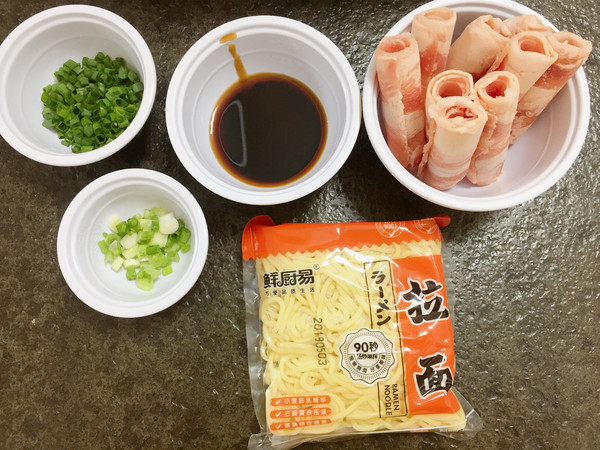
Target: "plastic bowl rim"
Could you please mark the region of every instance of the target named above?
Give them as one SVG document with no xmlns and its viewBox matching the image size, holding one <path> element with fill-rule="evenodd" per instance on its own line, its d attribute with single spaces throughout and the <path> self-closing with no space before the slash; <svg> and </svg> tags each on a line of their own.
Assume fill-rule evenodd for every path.
<svg viewBox="0 0 600 450">
<path fill-rule="evenodd" d="M 208 253 L 209 239 L 207 223 L 203 211 L 193 195 L 181 183 L 167 175 L 153 170 L 136 168 L 117 170 L 96 179 L 83 188 L 69 204 L 60 223 L 57 240 L 57 252 L 59 267 L 68 286 L 80 300 L 95 310 L 115 317 L 132 318 L 141 317 L 157 313 L 173 305 L 189 292 L 202 273 Z M 86 285 L 79 277 L 76 262 L 71 256 L 72 250 L 70 237 L 77 233 L 82 221 L 80 218 L 87 202 L 94 197 L 111 192 L 117 188 L 121 187 L 122 183 L 133 185 L 142 183 L 150 184 L 167 191 L 184 205 L 192 217 L 193 223 L 187 226 L 194 229 L 194 244 L 189 264 L 185 269 L 185 277 L 170 289 L 157 297 L 152 296 L 152 292 L 145 294 L 148 299 L 127 303 L 110 300 L 104 295 Z"/>
<path fill-rule="evenodd" d="M 308 25 L 293 19 L 270 15 L 259 15 L 236 19 L 216 27 L 203 36 L 190 47 L 177 66 L 169 83 L 165 108 L 168 134 L 176 154 L 189 173 L 201 184 L 213 192 L 223 197 L 240 203 L 254 205 L 272 205 L 292 201 L 307 195 L 321 187 L 337 173 L 349 156 L 358 137 L 362 118 L 360 87 L 353 69 L 341 51 L 332 41 L 319 31 Z M 222 37 L 233 32 L 242 34 L 248 30 L 266 28 L 275 31 L 279 29 L 291 31 L 307 40 L 310 45 L 318 44 L 321 49 L 327 50 L 327 54 L 333 58 L 336 63 L 331 66 L 344 77 L 344 96 L 349 105 L 342 141 L 337 145 L 330 160 L 321 169 L 319 179 L 309 178 L 285 186 L 249 191 L 242 187 L 232 186 L 213 176 L 211 172 L 204 169 L 191 155 L 195 151 L 187 146 L 182 125 L 178 118 L 181 113 L 181 102 L 190 77 L 189 69 L 195 65 L 197 58 Z"/>
<path fill-rule="evenodd" d="M 0 113 L 0 134 L 12 148 L 28 158 L 41 163 L 54 166 L 67 167 L 78 166 L 99 161 L 108 157 L 122 149 L 140 132 L 147 120 L 153 107 L 157 86 L 156 68 L 152 54 L 147 44 L 139 32 L 130 23 L 120 16 L 106 9 L 89 5 L 61 5 L 44 10 L 30 17 L 13 29 L 0 46 L 0 67 L 3 63 L 5 58 L 12 56 L 11 47 L 15 44 L 23 45 L 21 40 L 28 35 L 31 29 L 36 29 L 43 21 L 51 21 L 57 18 L 75 19 L 74 14 L 84 15 L 92 19 L 103 19 L 100 25 L 118 30 L 133 43 L 134 51 L 139 54 L 143 70 L 144 92 L 139 110 L 130 125 L 112 142 L 92 151 L 78 154 L 74 153 L 54 154 L 42 152 L 24 143 L 12 130 Z M 0 74 L 0 81 L 4 78 Z"/>
<path fill-rule="evenodd" d="M 377 102 L 378 89 L 375 85 L 375 74 L 373 55 L 369 62 L 363 86 L 362 104 L 363 108 L 363 118 L 368 136 L 377 155 L 391 175 L 410 191 L 426 200 L 441 206 L 464 211 L 479 212 L 499 210 L 519 205 L 533 199 L 547 191 L 563 177 L 575 161 L 585 142 L 591 114 L 589 87 L 583 67 L 579 68 L 573 78 L 568 82 L 577 93 L 578 116 L 572 119 L 577 123 L 565 158 L 561 159 L 552 173 L 537 184 L 530 183 L 514 192 L 483 198 L 467 198 L 432 188 L 419 180 L 402 166 L 393 156 L 386 143 L 380 128 L 376 109 L 371 102 Z M 476 7 L 501 8 L 512 14 L 534 14 L 542 19 L 544 23 L 554 26 L 547 19 L 529 7 L 510 0 L 435 0 L 417 8 L 399 20 L 385 35 L 391 35 L 407 28 L 416 14 L 435 7 Z"/>
</svg>

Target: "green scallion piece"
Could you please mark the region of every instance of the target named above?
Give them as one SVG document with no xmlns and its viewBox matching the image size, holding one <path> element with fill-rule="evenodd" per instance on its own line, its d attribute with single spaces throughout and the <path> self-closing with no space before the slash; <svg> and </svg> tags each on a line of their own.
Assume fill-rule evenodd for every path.
<svg viewBox="0 0 600 450">
<path fill-rule="evenodd" d="M 139 110 L 143 94 L 143 84 L 135 72 L 127 68 L 124 59 L 118 57 L 113 59 L 99 51 L 94 58 L 84 57 L 81 64 L 69 59 L 55 72 L 56 83 L 43 87 L 41 99 L 44 106 L 42 112 L 44 127 L 55 130 L 62 144 L 70 147 L 74 154 L 93 150 L 111 142 L 127 128 Z"/>
</svg>

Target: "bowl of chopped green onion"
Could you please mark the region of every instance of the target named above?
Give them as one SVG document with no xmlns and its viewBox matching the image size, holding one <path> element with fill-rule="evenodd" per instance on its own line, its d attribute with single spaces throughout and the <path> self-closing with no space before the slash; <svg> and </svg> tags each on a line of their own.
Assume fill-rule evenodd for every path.
<svg viewBox="0 0 600 450">
<path fill-rule="evenodd" d="M 207 256 L 208 244 L 207 224 L 201 208 L 191 193 L 177 181 L 162 173 L 145 169 L 123 169 L 100 177 L 84 188 L 73 200 L 65 212 L 59 228 L 57 243 L 57 252 L 60 269 L 67 283 L 76 296 L 89 306 L 102 313 L 117 317 L 142 317 L 162 311 L 180 300 L 193 286 L 201 274 Z"/>
<path fill-rule="evenodd" d="M 53 166 L 77 166 L 95 162 L 112 155 L 127 145 L 142 129 L 153 106 L 156 90 L 156 71 L 152 55 L 144 39 L 134 27 L 121 17 L 105 9 L 84 5 L 67 5 L 47 9 L 27 19 L 13 30 L 0 46 L 0 124 L 0 135 L 17 151 L 30 159 Z"/>
</svg>

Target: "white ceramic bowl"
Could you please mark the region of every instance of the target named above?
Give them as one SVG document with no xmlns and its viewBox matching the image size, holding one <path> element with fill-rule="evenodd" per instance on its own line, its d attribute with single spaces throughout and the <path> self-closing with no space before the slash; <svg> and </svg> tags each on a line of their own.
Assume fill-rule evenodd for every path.
<svg viewBox="0 0 600 450">
<path fill-rule="evenodd" d="M 16 150 L 30 159 L 53 166 L 75 166 L 96 162 L 113 154 L 130 142 L 142 128 L 152 109 L 156 90 L 156 73 L 153 57 L 145 41 L 135 28 L 118 15 L 101 8 L 82 5 L 71 5 L 52 8 L 34 15 L 15 28 L 0 46 L 0 134 Z M 54 74 L 69 58 L 80 63 L 85 56 L 92 58 L 100 51 L 113 58 L 122 57 L 130 69 L 135 70 L 144 84 L 143 98 L 137 115 L 124 132 L 112 142 L 93 151 L 76 154 L 68 147 L 62 145 L 56 133 L 42 126 L 42 113 L 43 105 L 40 99 L 43 87 L 56 82 Z"/>
<path fill-rule="evenodd" d="M 206 259 L 208 247 L 208 236 L 207 225 L 202 210 L 193 196 L 183 185 L 165 174 L 145 169 L 125 169 L 110 173 L 97 179 L 84 188 L 71 202 L 62 219 L 59 229 L 57 243 L 58 262 L 63 275 L 70 288 L 83 302 L 100 312 L 117 317 L 141 317 L 161 311 L 178 301 L 190 290 L 200 276 Z M 108 221 L 111 216 L 116 215 L 125 220 L 154 206 L 162 207 L 184 221 L 186 226 L 191 232 L 191 249 L 186 253 L 180 253 L 180 261 L 172 265 L 173 273 L 156 279 L 152 291 L 139 290 L 134 281 L 128 281 L 123 270 L 115 273 L 105 261 L 97 242 L 104 238 L 102 232 L 109 232 Z"/>
<path fill-rule="evenodd" d="M 372 145 L 381 161 L 393 176 L 407 188 L 421 197 L 439 205 L 459 210 L 472 211 L 492 211 L 514 206 L 537 197 L 555 184 L 571 167 L 584 143 L 590 116 L 590 100 L 587 82 L 583 69 L 579 70 L 519 141 L 510 147 L 501 178 L 489 186 L 474 186 L 465 179 L 447 191 L 439 191 L 423 183 L 400 165 L 387 146 L 382 130 L 378 109 L 379 94 L 374 63 L 371 59 L 366 75 L 363 90 L 363 115 L 366 129 Z M 418 13 L 436 7 L 449 7 L 457 12 L 455 39 L 466 25 L 480 15 L 488 14 L 503 19 L 517 15 L 538 14 L 524 5 L 508 0 L 437 0 L 421 6 L 400 20 L 387 34 L 394 35 L 410 30 L 412 19 Z M 548 21 L 540 16 L 545 23 L 551 25 Z"/>
<path fill-rule="evenodd" d="M 299 198 L 316 190 L 336 174 L 348 157 L 355 143 L 360 126 L 360 89 L 352 68 L 340 50 L 325 36 L 309 26 L 291 19 L 271 16 L 255 16 L 235 20 L 213 29 L 193 45 L 178 64 L 169 86 L 166 103 L 166 117 L 169 136 L 175 151 L 184 166 L 204 186 L 223 197 L 242 203 L 259 205 L 284 203 Z M 247 184 L 233 177 L 219 164 L 210 145 L 209 126 L 212 112 L 219 98 L 238 78 L 227 44 L 220 43 L 220 38 L 234 32 L 237 38 L 230 42 L 235 45 L 248 74 L 263 72 L 281 73 L 300 80 L 315 93 L 323 105 L 328 123 L 327 141 L 322 155 L 314 167 L 300 179 L 281 187 L 260 187 Z"/>
</svg>

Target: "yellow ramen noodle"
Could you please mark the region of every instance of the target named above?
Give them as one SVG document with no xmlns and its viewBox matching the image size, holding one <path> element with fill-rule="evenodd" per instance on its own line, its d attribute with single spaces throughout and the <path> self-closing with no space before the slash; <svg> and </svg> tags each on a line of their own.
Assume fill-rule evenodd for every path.
<svg viewBox="0 0 600 450">
<path fill-rule="evenodd" d="M 451 413 L 435 413 L 424 410 L 413 414 L 407 396 L 407 383 L 404 356 L 401 350 L 408 343 L 403 341 L 398 301 L 383 303 L 382 299 L 396 298 L 399 294 L 391 280 L 396 262 L 441 254 L 440 240 L 422 240 L 349 249 L 280 254 L 256 258 L 262 336 L 261 355 L 266 364 L 264 375 L 267 426 L 274 435 L 317 434 L 335 434 L 343 430 L 351 432 L 371 432 L 379 430 L 413 430 L 432 429 L 455 431 L 464 427 L 465 415 L 461 406 Z M 433 370 L 431 366 L 421 365 L 424 373 Z M 369 347 L 377 347 L 378 354 L 368 353 Z M 380 373 L 374 379 L 368 371 Z M 381 352 L 387 345 L 390 349 L 387 353 Z"/>
</svg>

